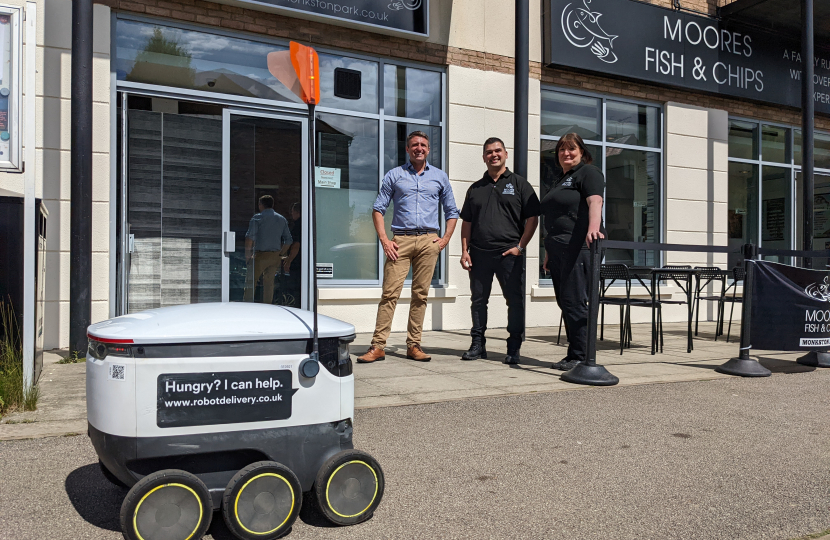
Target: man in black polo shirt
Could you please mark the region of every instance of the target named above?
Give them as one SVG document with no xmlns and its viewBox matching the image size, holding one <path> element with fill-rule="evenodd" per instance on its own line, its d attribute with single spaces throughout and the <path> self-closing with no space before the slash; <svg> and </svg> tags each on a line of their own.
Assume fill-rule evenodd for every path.
<svg viewBox="0 0 830 540">
<path fill-rule="evenodd" d="M 540 210 L 539 199 L 530 184 L 524 178 L 511 172 L 506 166 L 508 155 L 503 142 L 493 136 L 485 141 L 483 159 L 488 169 L 484 176 L 468 189 L 460 216 L 463 221 L 461 233 L 462 247 L 461 265 L 470 274 L 472 326 L 472 343 L 470 349 L 461 356 L 463 360 L 486 358 L 485 337 L 487 322 L 487 308 L 494 275 L 499 282 L 508 307 L 508 326 L 507 355 L 503 363 L 514 364 L 519 363 L 521 341 L 525 326 L 524 313 L 524 251 L 536 231 Z"/>
</svg>

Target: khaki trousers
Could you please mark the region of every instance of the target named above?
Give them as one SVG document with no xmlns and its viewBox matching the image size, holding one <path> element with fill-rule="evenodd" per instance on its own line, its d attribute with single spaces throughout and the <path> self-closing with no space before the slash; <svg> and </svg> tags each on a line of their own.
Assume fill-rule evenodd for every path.
<svg viewBox="0 0 830 540">
<path fill-rule="evenodd" d="M 253 301 L 255 288 L 261 275 L 263 278 L 263 295 L 262 302 L 270 305 L 273 301 L 275 275 L 279 272 L 282 259 L 279 252 L 275 251 L 254 251 L 253 261 L 248 264 L 247 273 L 252 278 L 246 278 L 246 285 L 244 293 L 244 301 L 248 302 Z"/>
<path fill-rule="evenodd" d="M 372 340 L 372 345 L 379 348 L 384 348 L 390 332 L 395 309 L 405 280 L 411 266 L 413 272 L 411 290 L 411 297 L 407 333 L 407 346 L 420 344 L 428 294 L 437 260 L 441 250 L 435 233 L 418 236 L 397 235 L 391 240 L 399 245 L 397 261 L 387 258 L 384 267 L 384 275 L 382 297 L 378 307 L 375 331 Z"/>
</svg>

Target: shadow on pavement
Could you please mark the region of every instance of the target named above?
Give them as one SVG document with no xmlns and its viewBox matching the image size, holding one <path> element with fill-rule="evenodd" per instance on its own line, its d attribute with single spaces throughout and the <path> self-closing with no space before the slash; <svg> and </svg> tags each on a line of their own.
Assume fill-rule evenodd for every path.
<svg viewBox="0 0 830 540">
<path fill-rule="evenodd" d="M 299 517 L 300 520 L 304 523 L 311 526 L 325 528 L 331 528 L 336 526 L 328 521 L 319 509 L 313 489 L 312 491 L 303 493 L 303 501 Z"/>
<path fill-rule="evenodd" d="M 76 469 L 69 474 L 65 481 L 65 490 L 74 508 L 85 521 L 97 527 L 113 531 L 121 531 L 119 520 L 120 508 L 127 491 L 112 484 L 104 477 L 98 464 L 94 463 Z"/>
<path fill-rule="evenodd" d="M 783 373 L 787 374 L 813 372 L 817 368 L 799 364 L 792 360 L 785 360 L 763 357 L 759 357 L 758 359 L 761 364 L 772 372 L 775 373 Z"/>
</svg>

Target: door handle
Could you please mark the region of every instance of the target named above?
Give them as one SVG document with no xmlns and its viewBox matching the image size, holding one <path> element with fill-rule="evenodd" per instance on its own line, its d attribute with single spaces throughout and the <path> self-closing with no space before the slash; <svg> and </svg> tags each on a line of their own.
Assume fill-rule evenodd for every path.
<svg viewBox="0 0 830 540">
<path fill-rule="evenodd" d="M 129 234 L 128 237 L 128 245 L 127 252 L 131 254 L 135 252 L 135 235 L 133 234 Z"/>
<path fill-rule="evenodd" d="M 236 248 L 235 243 L 235 231 L 225 231 L 223 234 L 223 249 L 225 253 L 231 253 L 235 252 Z"/>
</svg>

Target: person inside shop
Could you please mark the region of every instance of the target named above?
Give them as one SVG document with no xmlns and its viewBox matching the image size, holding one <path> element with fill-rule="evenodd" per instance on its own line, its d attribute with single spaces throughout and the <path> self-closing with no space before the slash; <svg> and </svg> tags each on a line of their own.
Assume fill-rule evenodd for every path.
<svg viewBox="0 0 830 540">
<path fill-rule="evenodd" d="M 386 257 L 384 268 L 382 295 L 378 308 L 375 331 L 368 351 L 356 360 L 360 363 L 370 363 L 385 359 L 384 349 L 391 327 L 395 308 L 408 272 L 412 269 L 411 294 L 407 332 L 407 358 L 425 362 L 432 358 L 421 348 L 422 329 L 428 294 L 438 256 L 450 241 L 459 215 L 449 180 L 444 172 L 427 162 L 430 148 L 428 135 L 421 131 L 414 131 L 407 136 L 405 148 L 410 159 L 404 164 L 389 171 L 384 177 L 379 194 L 373 206 L 372 219 Z M 388 239 L 385 228 L 384 217 L 390 202 L 394 202 L 394 213 L 391 226 L 393 237 Z M 440 237 L 439 204 L 443 207 L 446 225 L 444 235 Z"/>
<path fill-rule="evenodd" d="M 535 233 L 540 212 L 540 202 L 534 190 L 527 180 L 509 170 L 506 165 L 508 153 L 502 140 L 492 136 L 483 144 L 483 159 L 488 171 L 468 189 L 460 216 L 463 221 L 461 232 L 462 251 L 461 266 L 469 272 L 471 293 L 472 341 L 470 348 L 462 356 L 463 361 L 487 358 L 485 333 L 488 315 L 488 303 L 494 276 L 499 283 L 508 308 L 508 331 L 506 364 L 518 364 L 520 360 L 520 349 L 525 328 L 524 297 L 524 251 Z"/>
<path fill-rule="evenodd" d="M 292 238 L 287 220 L 274 210 L 274 198 L 270 195 L 264 195 L 259 198 L 258 204 L 259 212 L 251 218 L 245 239 L 245 252 L 247 267 L 247 275 L 251 277 L 247 279 L 244 295 L 244 301 L 253 301 L 256 285 L 261 276 L 263 282 L 263 292 L 262 303 L 273 304 L 274 283 L 276 275 L 280 268 L 283 254 L 292 243 Z"/>
<path fill-rule="evenodd" d="M 291 296 L 291 300 L 288 305 L 299 308 L 301 307 L 301 259 L 300 255 L 301 247 L 302 226 L 301 217 L 301 206 L 300 202 L 295 202 L 291 208 L 291 216 L 292 222 L 290 227 L 290 231 L 292 242 L 288 250 L 287 255 L 283 260 L 283 272 L 286 277 L 287 287 L 287 293 Z"/>
<path fill-rule="evenodd" d="M 602 211 L 605 181 L 601 170 L 592 164 L 592 157 L 580 136 L 575 133 L 569 133 L 560 138 L 554 149 L 561 169 L 552 187 L 541 200 L 541 211 L 546 232 L 544 269 L 550 272 L 554 288 L 556 301 L 562 312 L 568 335 L 568 355 L 560 361 L 553 364 L 551 368 L 568 371 L 586 359 L 588 322 L 589 246 L 595 240 L 606 236 L 602 220 Z"/>
</svg>

